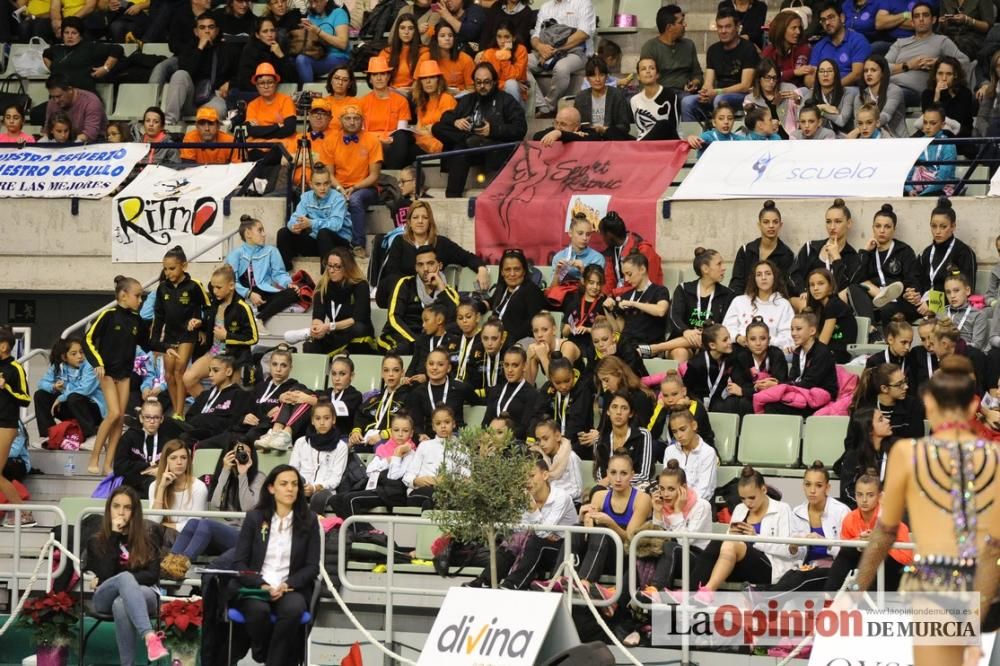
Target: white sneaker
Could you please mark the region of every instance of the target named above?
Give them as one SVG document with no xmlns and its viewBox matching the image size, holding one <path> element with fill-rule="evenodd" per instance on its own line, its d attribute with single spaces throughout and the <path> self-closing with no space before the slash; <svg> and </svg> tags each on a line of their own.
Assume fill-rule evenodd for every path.
<svg viewBox="0 0 1000 666">
<path fill-rule="evenodd" d="M 257 328 L 258 336 L 269 336 L 270 334 L 265 325 L 263 321 L 259 319 L 255 319 L 256 326 Z"/>
<path fill-rule="evenodd" d="M 271 440 L 276 431 L 268 431 L 263 435 L 255 441 L 254 446 L 259 450 L 270 450 L 271 446 Z"/>
<path fill-rule="evenodd" d="M 305 328 L 301 329 L 295 329 L 284 332 L 284 340 L 289 344 L 293 345 L 308 340 L 311 334 L 310 328 Z"/>
<path fill-rule="evenodd" d="M 292 438 L 290 434 L 284 431 L 272 431 L 272 436 L 270 440 L 269 445 L 272 450 L 282 452 L 290 450 L 292 447 Z"/>
<path fill-rule="evenodd" d="M 873 298 L 873 304 L 875 308 L 881 308 L 897 300 L 902 294 L 904 290 L 904 285 L 900 282 L 893 282 L 880 289 L 879 293 Z"/>
<path fill-rule="evenodd" d="M 88 438 L 80 444 L 79 450 L 92 451 L 96 442 L 96 435 L 95 435 Z"/>
</svg>

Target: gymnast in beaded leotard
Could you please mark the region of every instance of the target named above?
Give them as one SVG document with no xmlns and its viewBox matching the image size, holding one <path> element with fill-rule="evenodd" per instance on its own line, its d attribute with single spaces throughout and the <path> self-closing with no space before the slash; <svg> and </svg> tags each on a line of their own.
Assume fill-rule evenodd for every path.
<svg viewBox="0 0 1000 666">
<path fill-rule="evenodd" d="M 946 358 L 928 383 L 923 399 L 933 433 L 927 438 L 897 441 L 889 455 L 881 515 L 858 568 L 857 588 L 868 589 L 891 544 L 905 509 L 917 551 L 913 563 L 906 568 L 899 589 L 907 593 L 979 591 L 982 618 L 997 595 L 1000 578 L 1000 469 L 1000 449 L 995 443 L 977 438 L 970 425 L 978 407 L 971 364 L 963 357 L 954 356 Z M 914 645 L 914 666 L 963 663 L 963 645 Z M 979 647 L 970 647 L 964 656 L 967 664 Z"/>
</svg>

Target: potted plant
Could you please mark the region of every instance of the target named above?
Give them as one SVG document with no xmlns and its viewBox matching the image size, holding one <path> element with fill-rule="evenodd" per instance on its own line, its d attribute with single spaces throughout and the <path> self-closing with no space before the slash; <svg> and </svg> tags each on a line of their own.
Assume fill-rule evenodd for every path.
<svg viewBox="0 0 1000 666">
<path fill-rule="evenodd" d="M 194 666 L 196 662 L 201 639 L 200 632 L 203 622 L 203 604 L 200 598 L 196 600 L 176 599 L 161 605 L 160 614 L 164 635 L 164 644 L 171 652 L 171 666 Z"/>
<path fill-rule="evenodd" d="M 68 592 L 49 592 L 42 596 L 30 598 L 25 601 L 19 621 L 21 625 L 31 629 L 36 643 L 36 666 L 64 666 L 68 663 L 69 647 L 73 642 L 79 622 L 76 601 Z"/>
<path fill-rule="evenodd" d="M 497 543 L 512 532 L 520 522 L 529 505 L 526 483 L 533 460 L 520 444 L 514 442 L 509 433 L 503 438 L 479 427 L 468 427 L 463 429 L 445 445 L 445 456 L 434 491 L 435 509 L 429 516 L 445 534 L 458 541 L 484 543 L 489 549 L 491 587 L 497 588 L 496 553 Z"/>
</svg>

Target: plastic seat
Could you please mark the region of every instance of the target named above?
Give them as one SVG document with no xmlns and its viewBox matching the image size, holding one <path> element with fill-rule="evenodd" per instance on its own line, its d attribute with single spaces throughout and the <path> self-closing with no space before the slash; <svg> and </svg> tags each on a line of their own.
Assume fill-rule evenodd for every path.
<svg viewBox="0 0 1000 666">
<path fill-rule="evenodd" d="M 854 357 L 865 355 L 866 356 L 882 352 L 887 349 L 887 344 L 883 343 L 870 343 L 868 344 L 849 344 L 847 348 L 849 353 Z"/>
<path fill-rule="evenodd" d="M 219 457 L 220 451 L 216 449 L 198 449 L 195 452 L 192 464 L 192 473 L 197 478 L 207 475 L 213 475 Z"/>
<path fill-rule="evenodd" d="M 975 293 L 980 294 L 986 294 L 992 271 L 980 269 L 976 271 L 975 280 L 976 290 L 975 288 Z"/>
<path fill-rule="evenodd" d="M 148 55 L 157 55 L 164 56 L 169 58 L 173 55 L 170 50 L 169 44 L 165 42 L 160 42 L 156 43 L 143 43 L 143 54 Z"/>
<path fill-rule="evenodd" d="M 84 508 L 98 508 L 103 510 L 106 502 L 104 499 L 88 497 L 62 497 L 59 501 L 59 507 L 65 515 L 69 524 L 74 524 Z"/>
<path fill-rule="evenodd" d="M 759 465 L 775 467 L 792 467 L 798 464 L 802 423 L 801 417 L 792 415 L 783 415 L 751 414 L 743 418 L 738 447 L 738 458 L 741 464 Z"/>
<path fill-rule="evenodd" d="M 858 316 L 855 317 L 857 325 L 857 335 L 856 344 L 868 344 L 869 340 L 869 330 L 871 323 L 870 318 Z"/>
<path fill-rule="evenodd" d="M 478 426 L 482 421 L 486 414 L 487 406 L 477 405 L 466 405 L 464 408 L 464 419 L 466 424 L 472 426 Z"/>
<path fill-rule="evenodd" d="M 159 85 L 147 83 L 125 83 L 119 84 L 116 102 L 114 110 L 110 115 L 110 120 L 135 120 L 141 118 L 146 108 L 157 105 L 159 93 Z"/>
<path fill-rule="evenodd" d="M 859 377 L 863 374 L 866 368 L 863 366 L 858 365 L 838 364 L 838 367 L 846 371 Z"/>
<path fill-rule="evenodd" d="M 291 377 L 302 383 L 311 390 L 322 390 L 326 385 L 330 360 L 326 354 L 318 354 L 296 353 L 294 357 L 291 373 Z"/>
<path fill-rule="evenodd" d="M 375 338 L 378 338 L 381 334 L 388 320 L 388 314 L 387 310 L 381 308 L 373 307 L 371 309 L 371 319 Z"/>
<path fill-rule="evenodd" d="M 643 363 L 650 375 L 655 375 L 664 373 L 670 370 L 678 370 L 679 366 L 679 361 L 672 359 L 651 358 L 653 359 L 643 359 Z"/>
<path fill-rule="evenodd" d="M 258 454 L 258 468 L 261 473 L 267 474 L 276 467 L 283 464 L 287 464 L 290 458 L 290 450 L 283 452 L 262 452 Z"/>
<path fill-rule="evenodd" d="M 590 489 L 596 484 L 594 477 L 594 462 L 590 460 L 580 460 L 580 468 L 582 484 L 582 495 L 585 501 L 588 498 Z"/>
<path fill-rule="evenodd" d="M 815 460 L 821 460 L 828 468 L 837 461 L 844 452 L 844 442 L 849 428 L 850 416 L 813 416 L 806 419 L 803 432 L 802 460 L 804 464 L 808 466 Z"/>
<path fill-rule="evenodd" d="M 378 388 L 381 384 L 381 369 L 382 357 L 371 355 L 352 355 L 351 358 L 355 365 L 355 375 L 354 384 L 360 391 L 364 392 L 373 388 Z M 404 372 L 406 367 L 404 364 Z"/>
<path fill-rule="evenodd" d="M 739 428 L 739 416 L 735 414 L 712 412 L 708 412 L 709 420 L 715 435 L 715 447 L 722 464 L 727 464 L 735 459 Z"/>
</svg>

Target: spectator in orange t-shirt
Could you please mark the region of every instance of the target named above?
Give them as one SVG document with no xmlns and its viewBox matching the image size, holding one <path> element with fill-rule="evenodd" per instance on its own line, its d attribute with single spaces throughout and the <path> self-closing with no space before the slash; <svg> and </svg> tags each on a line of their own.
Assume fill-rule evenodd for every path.
<svg viewBox="0 0 1000 666">
<path fill-rule="evenodd" d="M 384 158 L 383 166 L 387 169 L 398 169 L 411 163 L 414 156 L 414 137 L 408 126 L 412 116 L 407 99 L 389 87 L 388 83 L 391 69 L 387 61 L 381 57 L 370 58 L 367 71 L 369 84 L 372 90 L 358 101 L 363 117 L 366 131 L 374 135 L 381 141 Z"/>
<path fill-rule="evenodd" d="M 403 94 L 408 94 L 413 82 L 413 73 L 424 50 L 416 36 L 416 21 L 413 14 L 401 14 L 393 27 L 389 46 L 383 49 L 378 55 L 389 64 L 391 75 L 390 79 L 392 87 Z"/>
<path fill-rule="evenodd" d="M 196 113 L 196 128 L 186 133 L 183 139 L 183 143 L 232 143 L 235 138 L 231 135 L 221 131 L 217 110 L 210 107 L 200 107 Z M 181 148 L 180 155 L 182 161 L 196 163 L 200 165 L 237 163 L 241 161 L 238 148 Z"/>
<path fill-rule="evenodd" d="M 357 86 L 353 70 L 347 65 L 338 65 L 328 74 L 326 89 L 329 95 L 325 98 L 328 103 L 331 116 L 330 128 L 331 132 L 340 132 L 340 116 L 344 107 L 358 104 L 357 93 Z"/>
<path fill-rule="evenodd" d="M 422 153 L 440 153 L 443 149 L 443 144 L 431 134 L 431 126 L 440 120 L 443 113 L 454 108 L 457 104 L 455 98 L 448 93 L 445 78 L 437 63 L 433 60 L 424 60 L 419 63 L 415 76 L 416 80 L 413 89 L 413 101 L 417 114 L 417 123 L 413 130 L 418 150 Z"/>
<path fill-rule="evenodd" d="M 251 80 L 258 92 L 258 97 L 248 104 L 246 110 L 248 142 L 280 142 L 284 144 L 290 155 L 294 155 L 296 144 L 295 135 L 296 131 L 296 109 L 291 97 L 277 91 L 277 86 L 281 79 L 271 64 L 265 62 L 258 66 Z M 280 155 L 275 151 L 268 151 L 274 155 L 266 158 L 268 164 L 280 162 Z M 258 158 L 264 155 L 264 151 L 252 151 L 258 154 Z"/>
<path fill-rule="evenodd" d="M 438 25 L 435 37 L 422 59 L 429 59 L 435 61 L 441 70 L 448 87 L 452 89 L 457 93 L 465 93 L 473 90 L 472 73 L 475 64 L 472 58 L 466 53 L 460 50 L 456 42 L 456 33 L 449 23 L 442 23 Z"/>
<path fill-rule="evenodd" d="M 331 130 L 331 114 L 329 101 L 325 98 L 313 98 L 307 120 L 310 128 L 305 132 L 298 135 L 298 140 L 305 139 L 309 141 L 310 151 L 310 161 L 308 165 L 297 164 L 292 183 L 302 191 L 308 190 L 311 177 L 311 166 L 321 162 L 327 165 L 333 165 L 333 141 L 339 139 L 339 130 Z M 305 179 L 303 180 L 302 168 L 306 168 Z M 305 161 L 304 154 L 301 161 Z"/>
<path fill-rule="evenodd" d="M 377 183 L 381 172 L 383 157 L 383 145 L 375 134 L 362 130 L 362 114 L 359 106 L 348 106 L 343 109 L 341 117 L 341 135 L 331 140 L 334 186 L 347 198 L 352 227 L 351 240 L 354 256 L 366 259 L 367 207 L 378 202 Z"/>
<path fill-rule="evenodd" d="M 491 64 L 497 72 L 498 78 L 498 88 L 503 90 L 524 104 L 527 99 L 528 83 L 527 67 L 528 63 L 528 49 L 523 45 L 516 41 L 515 33 L 512 23 L 502 20 L 498 25 L 495 36 L 495 42 L 488 48 L 477 56 L 476 62 L 486 62 Z"/>
</svg>

